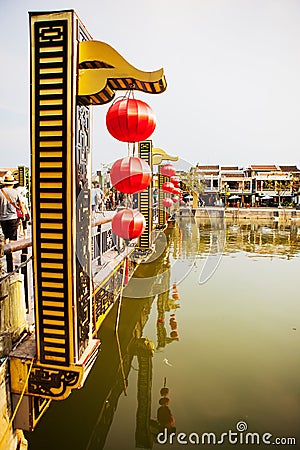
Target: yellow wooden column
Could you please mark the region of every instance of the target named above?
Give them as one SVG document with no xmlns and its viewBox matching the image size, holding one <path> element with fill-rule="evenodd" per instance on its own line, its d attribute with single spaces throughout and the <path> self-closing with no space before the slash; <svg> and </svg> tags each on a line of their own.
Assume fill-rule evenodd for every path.
<svg viewBox="0 0 300 450">
<path fill-rule="evenodd" d="M 152 165 L 158 165 L 158 227 L 162 227 L 166 224 L 167 220 L 167 214 L 165 208 L 162 204 L 162 199 L 166 196 L 162 190 L 162 185 L 169 179 L 161 174 L 161 163 L 164 161 L 178 161 L 178 156 L 172 156 L 164 150 L 160 148 L 152 148 Z"/>
<path fill-rule="evenodd" d="M 91 39 L 73 11 L 67 11 L 59 13 L 30 13 L 31 33 L 31 56 L 32 162 L 32 222 L 34 265 L 34 289 L 36 320 L 37 361 L 48 366 L 58 365 L 68 367 L 77 363 L 91 343 L 91 267 L 89 255 L 91 236 L 91 226 L 89 214 L 89 192 L 91 176 L 90 139 L 90 112 L 88 107 L 79 106 L 77 99 L 77 60 L 78 40 Z M 85 233 L 85 243 L 81 237 Z M 87 256 L 82 257 L 84 250 Z"/>
<path fill-rule="evenodd" d="M 138 194 L 138 208 L 145 218 L 146 222 L 146 227 L 143 233 L 140 237 L 138 242 L 138 246 L 142 249 L 150 249 L 152 244 L 151 240 L 153 224 L 153 211 L 152 207 L 153 203 L 152 188 L 153 185 L 151 180 L 149 187 Z M 148 163 L 152 172 L 152 140 L 140 142 L 139 141 L 138 150 L 139 157 Z"/>
<path fill-rule="evenodd" d="M 23 380 L 28 379 L 24 399 L 31 396 L 60 400 L 66 398 L 72 390 L 82 385 L 97 356 L 100 342 L 92 337 L 95 328 L 92 297 L 91 218 L 91 105 L 99 105 L 112 101 L 116 90 L 136 89 L 153 94 L 163 93 L 167 85 L 162 69 L 152 72 L 146 72 L 136 69 L 108 44 L 93 40 L 73 10 L 30 13 L 31 55 L 31 149 L 33 267 L 35 315 L 35 342 L 30 341 L 24 354 L 20 348 L 11 358 L 11 389 L 15 399 L 23 392 Z"/>
<path fill-rule="evenodd" d="M 163 184 L 167 181 L 167 178 L 161 174 L 161 167 L 159 164 L 158 169 L 158 225 L 161 226 L 165 225 L 167 221 L 167 215 L 166 208 L 163 206 L 162 201 L 165 196 L 166 196 L 163 191 L 162 188 Z"/>
</svg>

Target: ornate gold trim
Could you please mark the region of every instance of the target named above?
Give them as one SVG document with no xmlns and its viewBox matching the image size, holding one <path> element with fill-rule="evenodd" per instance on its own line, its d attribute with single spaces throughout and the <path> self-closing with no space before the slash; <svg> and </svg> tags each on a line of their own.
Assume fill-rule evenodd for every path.
<svg viewBox="0 0 300 450">
<path fill-rule="evenodd" d="M 154 94 L 163 92 L 167 86 L 163 69 L 151 72 L 147 72 L 137 69 L 128 62 L 112 47 L 108 44 L 103 42 L 92 40 L 80 42 L 78 51 L 79 57 L 79 71 L 78 94 L 84 104 L 103 104 L 111 101 L 115 94 L 114 90 L 122 90 L 133 89 Z"/>
</svg>

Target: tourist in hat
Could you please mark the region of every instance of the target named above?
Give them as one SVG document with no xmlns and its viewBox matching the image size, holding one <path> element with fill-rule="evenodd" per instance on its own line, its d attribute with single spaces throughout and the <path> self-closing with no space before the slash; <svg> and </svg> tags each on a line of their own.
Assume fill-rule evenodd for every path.
<svg viewBox="0 0 300 450">
<path fill-rule="evenodd" d="M 13 187 L 17 182 L 11 174 L 7 173 L 4 178 L 2 182 L 2 187 L 0 190 L 0 222 L 6 243 L 17 240 L 17 234 L 19 223 L 19 219 L 17 213 L 17 206 L 21 204 L 21 198 L 19 192 Z M 7 266 L 7 272 L 13 272 L 13 264 L 12 253 L 8 253 L 6 256 Z"/>
</svg>

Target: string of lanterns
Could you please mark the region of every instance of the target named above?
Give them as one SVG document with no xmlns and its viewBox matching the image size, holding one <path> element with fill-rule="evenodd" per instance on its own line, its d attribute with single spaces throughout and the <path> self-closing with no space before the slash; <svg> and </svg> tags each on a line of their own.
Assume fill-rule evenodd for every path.
<svg viewBox="0 0 300 450">
<path fill-rule="evenodd" d="M 148 188 L 152 179 L 152 174 L 150 166 L 143 159 L 134 156 L 134 146 L 132 156 L 130 156 L 129 144 L 139 142 L 145 140 L 150 137 L 156 127 L 156 120 L 154 112 L 148 104 L 140 100 L 134 98 L 130 98 L 131 90 L 129 94 L 121 99 L 116 100 L 109 108 L 106 115 L 106 124 L 108 132 L 117 140 L 128 143 L 128 156 L 117 160 L 112 166 L 110 174 L 111 181 L 116 190 L 128 195 L 140 192 Z M 139 211 L 131 209 L 127 198 L 125 208 L 117 212 L 112 221 L 112 228 L 115 234 L 125 239 L 131 239 L 139 237 L 145 231 L 146 223 L 144 216 Z M 167 193 L 172 194 L 172 198 L 166 197 L 162 199 L 162 205 L 168 209 L 181 198 L 180 178 L 176 176 L 176 170 L 172 164 L 164 164 L 160 170 L 162 175 L 171 179 L 163 184 L 162 190 Z"/>
<path fill-rule="evenodd" d="M 153 110 L 144 102 L 132 98 L 126 97 L 119 100 L 115 101 L 108 110 L 106 116 L 106 125 L 109 132 L 114 138 L 122 142 L 133 143 L 139 142 L 147 139 L 153 132 L 156 126 L 156 119 Z M 140 192 L 149 187 L 152 179 L 152 174 L 151 169 L 147 162 L 133 154 L 117 160 L 113 165 L 110 172 L 110 176 L 112 184 L 118 191 L 127 194 L 132 194 Z M 145 231 L 146 223 L 144 216 L 137 210 L 133 210 L 126 205 L 125 209 L 118 211 L 114 216 L 112 220 L 112 228 L 115 234 L 122 238 L 130 240 L 139 237 Z"/>
<path fill-rule="evenodd" d="M 162 199 L 162 205 L 167 208 L 169 208 L 175 203 L 182 199 L 182 191 L 180 188 L 180 178 L 177 176 L 175 176 L 176 170 L 172 164 L 166 164 L 161 167 L 160 172 L 163 176 L 167 177 L 171 180 L 163 183 L 162 188 L 163 191 L 168 194 L 172 194 L 172 197 L 166 197 Z"/>
</svg>

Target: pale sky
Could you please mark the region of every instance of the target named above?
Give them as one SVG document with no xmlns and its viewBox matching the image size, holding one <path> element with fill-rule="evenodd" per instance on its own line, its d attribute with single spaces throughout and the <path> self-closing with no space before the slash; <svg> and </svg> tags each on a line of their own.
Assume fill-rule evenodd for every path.
<svg viewBox="0 0 300 450">
<path fill-rule="evenodd" d="M 147 102 L 156 114 L 157 126 L 151 137 L 154 145 L 191 163 L 233 165 L 244 166 L 250 164 L 300 164 L 300 0 L 132 0 L 128 2 L 117 0 L 0 0 L 1 42 L 0 103 L 1 167 L 28 165 L 30 160 L 29 107 L 29 11 L 47 11 L 74 9 L 94 39 L 110 43 L 129 63 L 142 70 L 153 71 L 163 67 L 168 85 L 166 92 L 157 96 L 136 92 L 135 97 Z M 93 172 L 101 162 L 108 163 L 127 155 L 127 145 L 112 138 L 106 129 L 105 117 L 110 104 L 93 108 Z"/>
</svg>

